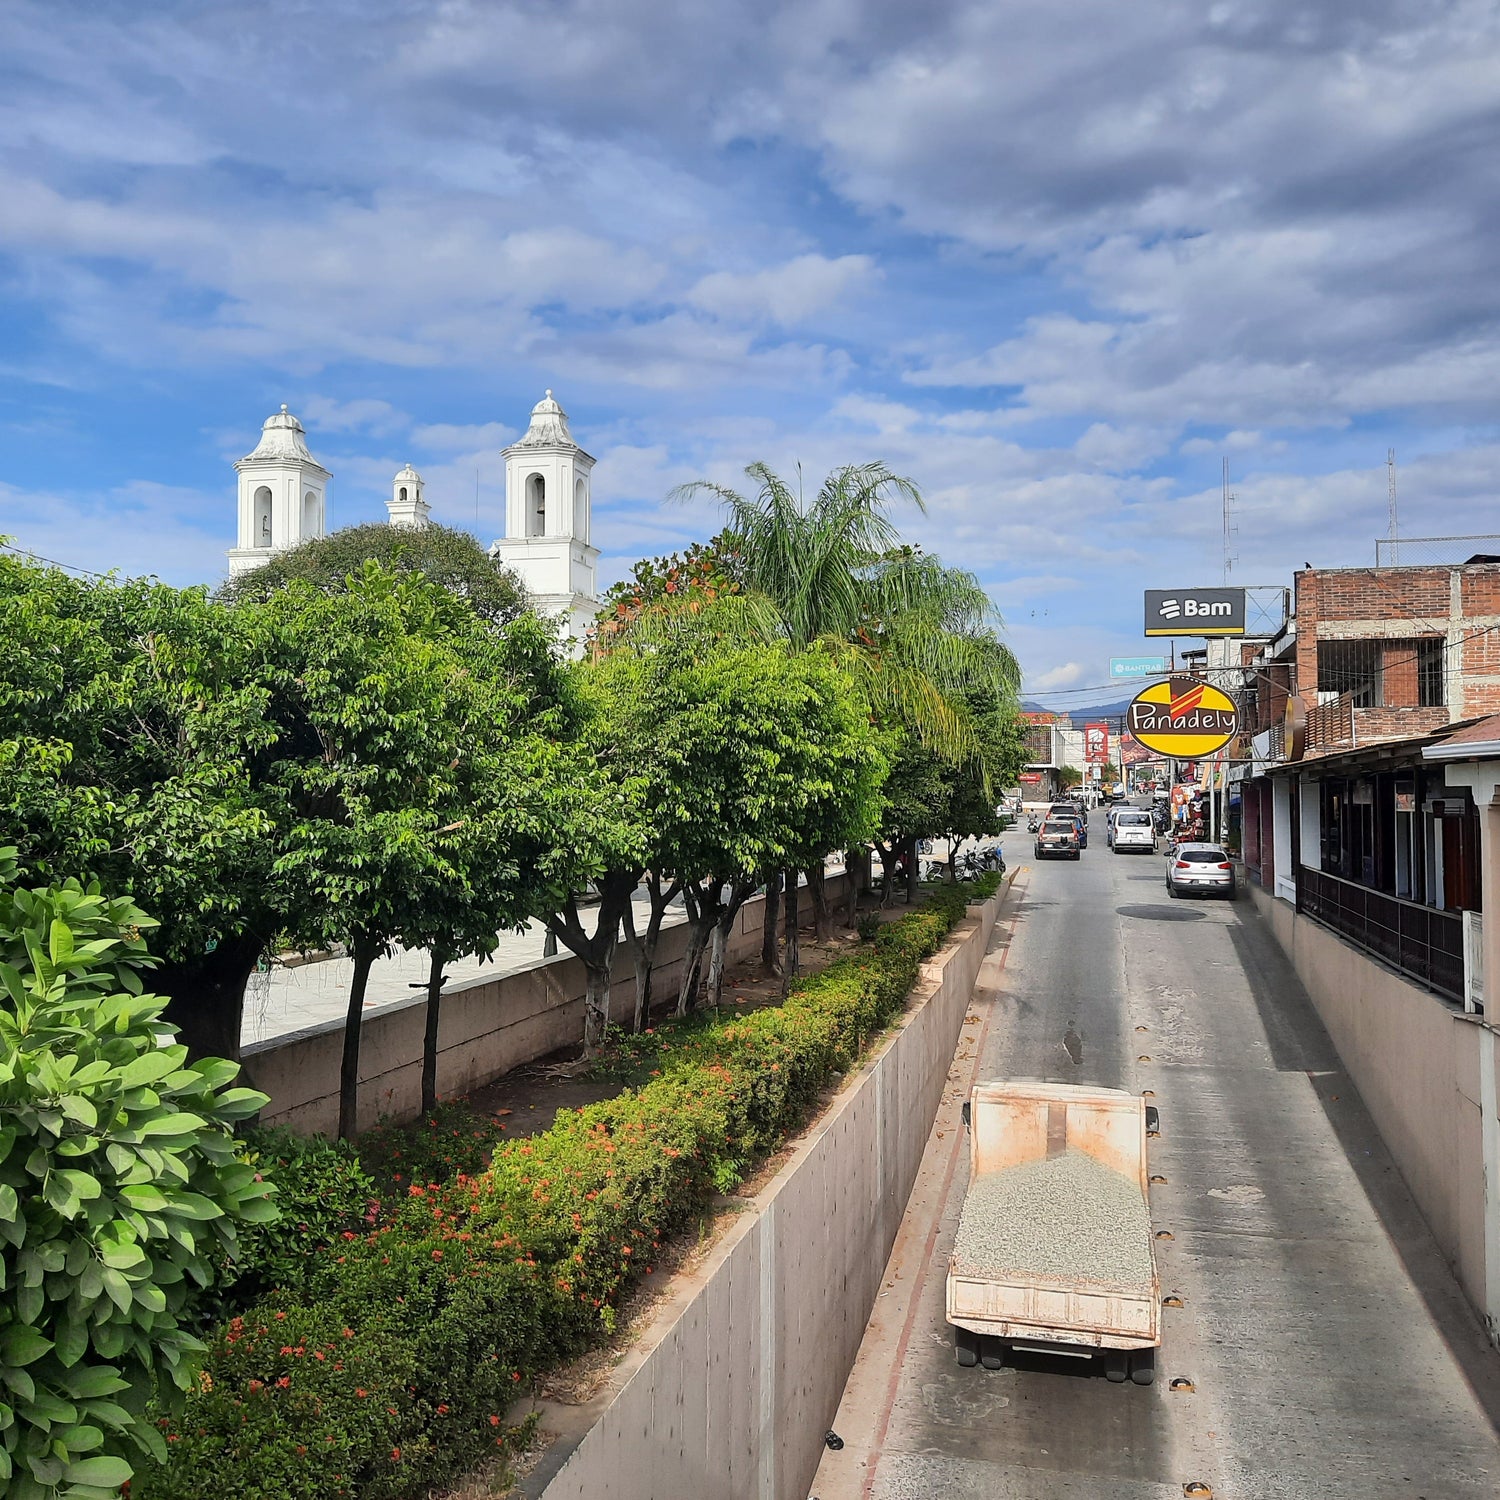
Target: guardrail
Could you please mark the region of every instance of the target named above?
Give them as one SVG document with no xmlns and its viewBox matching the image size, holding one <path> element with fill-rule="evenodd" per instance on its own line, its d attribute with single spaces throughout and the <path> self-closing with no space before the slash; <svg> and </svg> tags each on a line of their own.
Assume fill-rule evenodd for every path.
<svg viewBox="0 0 1500 1500">
<path fill-rule="evenodd" d="M 1297 870 L 1297 909 L 1375 955 L 1435 993 L 1461 1004 L 1466 1000 L 1466 976 L 1463 914 L 1422 906 L 1305 866 Z"/>
</svg>

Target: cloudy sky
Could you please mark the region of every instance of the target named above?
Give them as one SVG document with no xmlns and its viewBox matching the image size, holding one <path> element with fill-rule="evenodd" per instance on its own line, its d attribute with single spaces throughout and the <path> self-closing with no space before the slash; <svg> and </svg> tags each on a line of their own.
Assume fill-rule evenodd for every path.
<svg viewBox="0 0 1500 1500">
<path fill-rule="evenodd" d="M 0 111 L 0 534 L 66 564 L 214 582 L 234 536 L 233 470 L 269 411 L 288 401 L 329 469 L 334 524 L 381 517 L 391 474 L 408 459 L 424 473 L 438 517 L 492 538 L 502 530 L 502 448 L 545 387 L 555 387 L 596 467 L 595 528 L 607 576 L 715 529 L 713 513 L 661 503 L 671 486 L 699 475 L 729 481 L 752 458 L 816 479 L 837 463 L 880 458 L 919 481 L 930 503 L 905 529 L 990 585 L 1033 690 L 1087 702 L 1113 654 L 1141 653 L 1141 589 L 1221 580 L 1221 459 L 1229 457 L 1238 529 L 1234 582 L 1282 585 L 1299 565 L 1367 565 L 1386 526 L 1386 449 L 1397 449 L 1402 530 L 1410 536 L 1499 532 L 1500 3 L 1495 0 L 1234 0 L 1070 0 L 267 0 L 254 6 L 131 0 L 6 0 L 7 82 Z"/>
</svg>

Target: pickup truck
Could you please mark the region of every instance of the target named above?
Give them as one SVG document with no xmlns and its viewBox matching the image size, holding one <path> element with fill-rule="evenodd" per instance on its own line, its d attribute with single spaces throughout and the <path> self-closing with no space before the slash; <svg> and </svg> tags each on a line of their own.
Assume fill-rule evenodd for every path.
<svg viewBox="0 0 1500 1500">
<path fill-rule="evenodd" d="M 1148 1195 L 1146 1144 L 1156 1111 L 1135 1095 L 1119 1090 L 1056 1084 L 986 1082 L 976 1085 L 962 1112 L 969 1131 L 970 1177 L 947 1274 L 946 1309 L 959 1365 L 1001 1369 L 1010 1350 L 1101 1360 L 1108 1380 L 1151 1384 L 1160 1337 L 1160 1284 L 1155 1265 Z"/>
</svg>

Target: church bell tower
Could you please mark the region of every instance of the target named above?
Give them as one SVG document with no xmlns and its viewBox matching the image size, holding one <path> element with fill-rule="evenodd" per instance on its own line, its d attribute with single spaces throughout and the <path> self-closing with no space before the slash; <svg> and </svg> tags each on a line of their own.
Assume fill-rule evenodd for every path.
<svg viewBox="0 0 1500 1500">
<path fill-rule="evenodd" d="M 489 553 L 517 573 L 539 612 L 557 619 L 561 633 L 576 639 L 578 651 L 598 611 L 597 582 L 598 549 L 591 544 L 591 473 L 595 460 L 573 441 L 565 413 L 549 389 L 533 410 L 526 434 L 502 452 L 506 465 L 506 537 L 493 543 Z"/>
<path fill-rule="evenodd" d="M 257 448 L 234 464 L 238 475 L 238 545 L 228 553 L 230 575 L 234 577 L 264 564 L 275 553 L 326 533 L 326 488 L 331 476 L 310 454 L 301 422 L 284 406 L 265 421 Z"/>
</svg>

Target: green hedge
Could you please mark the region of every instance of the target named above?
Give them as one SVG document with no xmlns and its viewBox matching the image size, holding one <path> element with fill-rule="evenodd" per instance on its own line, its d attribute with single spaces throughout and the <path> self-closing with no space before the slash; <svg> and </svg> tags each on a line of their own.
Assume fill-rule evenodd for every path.
<svg viewBox="0 0 1500 1500">
<path fill-rule="evenodd" d="M 499 1147 L 488 1171 L 442 1184 L 408 1185 L 406 1198 L 369 1234 L 347 1230 L 331 1250 L 311 1256 L 300 1288 L 269 1295 L 221 1330 L 211 1346 L 200 1385 L 181 1409 L 161 1419 L 170 1461 L 139 1473 L 131 1495 L 149 1500 L 195 1500 L 209 1492 L 247 1500 L 310 1500 L 323 1496 L 408 1497 L 473 1468 L 505 1441 L 504 1414 L 519 1385 L 609 1333 L 620 1296 L 650 1267 L 662 1239 L 697 1222 L 712 1196 L 799 1127 L 832 1077 L 849 1068 L 900 1007 L 923 959 L 935 951 L 975 890 L 961 886 L 881 929 L 874 941 L 797 984 L 783 1006 L 730 1017 L 695 1032 L 687 1045 L 661 1044 L 659 1076 L 608 1101 L 559 1115 L 549 1132 Z"/>
</svg>

